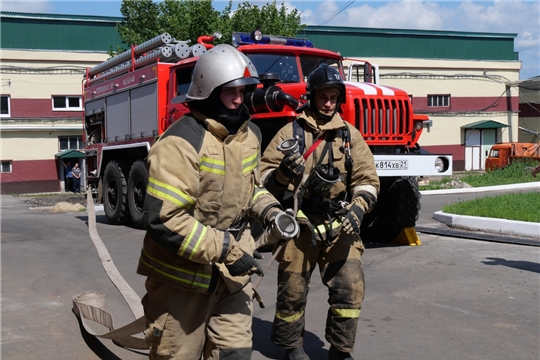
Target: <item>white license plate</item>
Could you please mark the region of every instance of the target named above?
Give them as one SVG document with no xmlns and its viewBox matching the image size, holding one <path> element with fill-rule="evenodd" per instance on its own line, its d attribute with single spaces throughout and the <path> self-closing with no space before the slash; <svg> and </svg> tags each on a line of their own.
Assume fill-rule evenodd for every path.
<svg viewBox="0 0 540 360">
<path fill-rule="evenodd" d="M 375 161 L 376 169 L 379 170 L 408 170 L 408 160 L 378 160 L 380 161 Z"/>
</svg>

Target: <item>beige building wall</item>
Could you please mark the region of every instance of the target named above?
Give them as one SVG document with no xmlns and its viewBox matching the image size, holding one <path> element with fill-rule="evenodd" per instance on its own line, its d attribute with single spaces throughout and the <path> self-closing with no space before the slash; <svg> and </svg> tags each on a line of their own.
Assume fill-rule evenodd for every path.
<svg viewBox="0 0 540 360">
<path fill-rule="evenodd" d="M 0 54 L 0 60 L 2 64 L 2 93 L 8 93 L 14 98 L 29 98 L 38 99 L 51 98 L 52 94 L 69 95 L 82 94 L 82 82 L 86 67 L 92 67 L 108 59 L 108 54 L 104 53 L 52 51 L 18 50 L 9 50 L 1 49 Z"/>
<path fill-rule="evenodd" d="M 60 152 L 59 147 L 58 131 L 50 130 L 42 130 L 35 129 L 31 130 L 1 131 L 1 155 L 2 159 L 7 159 L 15 161 L 24 160 L 45 160 L 54 159 L 54 155 Z M 72 130 L 62 130 L 60 136 L 81 136 L 82 132 L 79 128 Z"/>
<path fill-rule="evenodd" d="M 456 60 L 434 60 L 395 58 L 374 58 L 358 59 L 348 58 L 343 62 L 346 69 L 351 62 L 365 60 L 378 65 L 380 78 L 379 84 L 398 88 L 404 90 L 414 98 L 427 98 L 427 95 L 442 94 L 450 94 L 450 105 L 453 97 L 465 98 L 470 97 L 494 97 L 493 101 L 500 97 L 500 101 L 506 102 L 507 97 L 516 97 L 519 93 L 519 88 L 506 86 L 507 82 L 518 81 L 521 62 L 517 61 L 478 61 Z M 473 109 L 479 110 L 462 113 L 452 112 L 451 106 L 448 114 L 428 113 L 432 126 L 425 126 L 420 142 L 421 146 L 430 146 L 452 144 L 464 144 L 464 132 L 461 127 L 471 123 L 483 120 L 491 120 L 510 126 L 497 131 L 503 136 L 498 141 L 517 141 L 518 135 L 518 108 L 511 112 L 501 111 L 480 111 L 484 107 L 480 104 L 477 109 L 472 105 Z"/>
<path fill-rule="evenodd" d="M 2 159 L 19 160 L 33 160 L 54 159 L 54 155 L 59 152 L 59 136 L 82 136 L 82 107 L 80 117 L 63 117 L 63 111 L 52 111 L 52 95 L 82 95 L 82 87 L 83 75 L 87 67 L 92 67 L 104 61 L 109 57 L 106 53 L 18 50 L 4 50 L 0 50 L 0 60 L 2 64 L 2 94 L 10 94 L 11 108 L 11 117 L 0 117 L 0 143 Z M 13 101 L 18 99 L 47 99 L 51 102 L 49 114 L 34 113 L 30 108 L 24 111 L 33 115 L 18 117 L 14 113 Z"/>
</svg>

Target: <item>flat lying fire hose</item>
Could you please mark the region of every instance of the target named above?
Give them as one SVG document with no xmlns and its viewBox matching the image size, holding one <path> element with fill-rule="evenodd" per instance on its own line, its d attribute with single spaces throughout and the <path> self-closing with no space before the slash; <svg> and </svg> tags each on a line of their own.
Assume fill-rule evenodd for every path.
<svg viewBox="0 0 540 360">
<path fill-rule="evenodd" d="M 136 320 L 129 324 L 115 330 L 112 314 L 104 310 L 105 301 L 103 293 L 87 291 L 73 297 L 73 310 L 75 314 L 81 321 L 86 331 L 90 334 L 97 337 L 111 340 L 116 344 L 125 348 L 138 349 L 149 349 L 143 338 L 132 336 L 146 331 L 146 322 L 144 316 L 144 311 L 139 297 L 119 273 L 113 262 L 107 249 L 98 235 L 96 227 L 96 219 L 94 205 L 90 189 L 87 193 L 88 226 L 90 236 L 97 250 L 103 266 L 107 274 L 111 280 L 118 289 L 128 304 Z M 111 331 L 103 334 L 99 334 L 93 331 L 89 325 L 89 321 L 93 321 L 106 327 Z"/>
</svg>

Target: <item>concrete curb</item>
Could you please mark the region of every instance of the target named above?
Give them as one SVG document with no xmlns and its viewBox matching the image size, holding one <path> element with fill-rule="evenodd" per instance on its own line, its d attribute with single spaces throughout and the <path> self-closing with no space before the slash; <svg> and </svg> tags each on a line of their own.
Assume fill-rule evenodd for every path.
<svg viewBox="0 0 540 360">
<path fill-rule="evenodd" d="M 444 213 L 443 211 L 438 211 L 434 213 L 433 219 L 445 224 L 450 227 L 469 230 L 482 231 L 507 235 L 518 235 L 540 239 L 540 223 L 507 220 L 505 219 L 491 218 L 468 216 Z M 451 194 L 489 192 L 529 189 L 535 189 L 540 190 L 540 182 L 525 183 L 475 188 L 466 188 L 420 191 L 421 195 L 440 195 Z"/>
<path fill-rule="evenodd" d="M 433 220 L 434 219 L 452 227 L 469 230 L 476 230 L 508 235 L 516 235 L 540 239 L 540 223 L 527 222 L 521 221 L 515 221 L 503 219 L 478 217 L 452 214 L 445 213 L 441 211 L 434 212 Z"/>
<path fill-rule="evenodd" d="M 423 195 L 442 195 L 449 194 L 468 193 L 497 191 L 506 190 L 534 189 L 540 190 L 540 182 L 531 182 L 529 183 L 514 184 L 504 185 L 473 188 L 442 189 L 440 190 L 429 190 L 419 191 Z"/>
</svg>

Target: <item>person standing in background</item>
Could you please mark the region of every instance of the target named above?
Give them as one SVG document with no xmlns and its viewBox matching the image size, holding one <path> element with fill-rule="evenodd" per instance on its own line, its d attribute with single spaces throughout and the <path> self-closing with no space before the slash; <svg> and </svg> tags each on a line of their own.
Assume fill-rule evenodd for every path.
<svg viewBox="0 0 540 360">
<path fill-rule="evenodd" d="M 73 180 L 73 192 L 80 193 L 80 183 L 81 171 L 78 163 L 75 163 L 75 164 L 72 170 Z"/>
<path fill-rule="evenodd" d="M 65 192 L 68 192 L 72 191 L 73 175 L 73 166 L 72 166 L 70 161 L 64 162 L 62 159 L 62 164 L 64 165 L 65 169 Z"/>
</svg>

